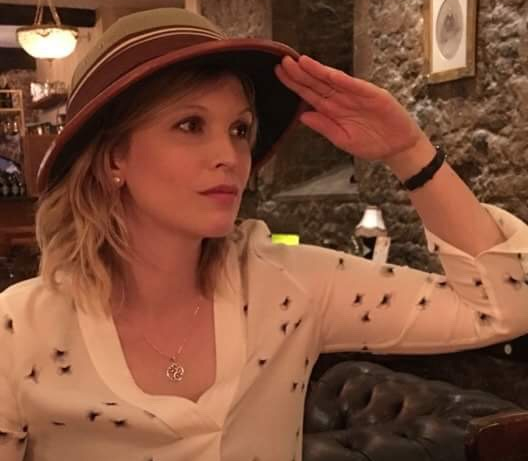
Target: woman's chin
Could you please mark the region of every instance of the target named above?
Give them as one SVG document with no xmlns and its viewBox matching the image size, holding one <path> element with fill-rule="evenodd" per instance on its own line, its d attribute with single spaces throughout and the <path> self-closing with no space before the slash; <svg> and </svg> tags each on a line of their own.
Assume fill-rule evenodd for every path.
<svg viewBox="0 0 528 461">
<path fill-rule="evenodd" d="M 213 223 L 204 229 L 204 236 L 207 238 L 220 238 L 225 237 L 231 233 L 234 230 L 235 224 L 234 218 L 232 221 L 219 222 Z"/>
</svg>

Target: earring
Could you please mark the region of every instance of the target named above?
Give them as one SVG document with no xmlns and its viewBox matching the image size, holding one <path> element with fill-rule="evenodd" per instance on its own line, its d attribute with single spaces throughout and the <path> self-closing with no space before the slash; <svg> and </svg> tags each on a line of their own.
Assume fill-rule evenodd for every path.
<svg viewBox="0 0 528 461">
<path fill-rule="evenodd" d="M 122 185 L 122 181 L 123 181 L 121 177 L 117 176 L 113 176 L 113 182 L 116 186 L 120 186 Z"/>
</svg>

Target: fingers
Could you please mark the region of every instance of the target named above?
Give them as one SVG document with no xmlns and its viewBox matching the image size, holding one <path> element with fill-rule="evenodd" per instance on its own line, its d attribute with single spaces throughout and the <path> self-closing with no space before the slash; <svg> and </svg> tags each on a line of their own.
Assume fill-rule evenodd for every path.
<svg viewBox="0 0 528 461">
<path fill-rule="evenodd" d="M 326 87 L 332 87 L 334 84 L 332 80 L 332 73 L 342 72 L 327 66 L 303 54 L 296 63 L 302 71 L 318 82 Z"/>
<path fill-rule="evenodd" d="M 366 81 L 352 77 L 344 72 L 324 65 L 313 59 L 303 55 L 296 61 L 290 57 L 285 57 L 280 65 L 276 66 L 277 77 L 289 88 L 318 110 L 338 110 L 349 109 L 356 110 L 378 98 L 386 98 L 385 91 Z"/>
<path fill-rule="evenodd" d="M 323 110 L 328 107 L 331 101 L 312 89 L 312 88 L 296 81 L 288 74 L 286 72 L 283 67 L 279 65 L 275 69 L 277 76 L 283 84 L 296 93 L 303 99 L 312 106 L 320 110 Z"/>
<path fill-rule="evenodd" d="M 322 72 L 314 72 L 309 68 L 314 67 L 318 67 L 318 69 L 325 67 L 315 61 L 308 63 L 308 70 L 305 70 L 301 65 L 301 61 L 297 62 L 290 57 L 286 57 L 282 62 L 282 66 L 290 78 L 298 84 L 310 88 L 311 90 L 324 98 L 328 98 L 328 96 L 334 92 L 333 86 L 331 84 L 327 75 Z"/>
<path fill-rule="evenodd" d="M 345 93 L 352 93 L 357 96 L 362 96 L 367 97 L 376 95 L 381 89 L 368 82 L 351 76 L 344 72 L 325 65 L 303 54 L 298 61 L 298 66 L 313 78 L 331 87 L 335 88 L 338 92 Z"/>
<path fill-rule="evenodd" d="M 329 113 L 341 112 L 342 110 L 347 108 L 350 104 L 348 101 L 333 89 L 329 87 L 327 88 L 325 96 L 310 87 L 300 83 L 284 70 L 284 67 L 279 65 L 275 67 L 275 72 L 284 85 L 297 94 L 309 104 L 318 110 Z"/>
</svg>

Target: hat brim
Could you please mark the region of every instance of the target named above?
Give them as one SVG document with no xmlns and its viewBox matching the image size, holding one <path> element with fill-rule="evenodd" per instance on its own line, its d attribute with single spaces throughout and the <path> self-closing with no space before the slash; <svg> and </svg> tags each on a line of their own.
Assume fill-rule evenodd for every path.
<svg viewBox="0 0 528 461">
<path fill-rule="evenodd" d="M 230 39 L 210 41 L 170 52 L 144 62 L 113 81 L 75 113 L 49 148 L 41 163 L 37 177 L 37 188 L 40 193 L 49 190 L 65 176 L 82 150 L 93 137 L 93 130 L 97 128 L 98 117 L 107 104 L 135 84 L 158 71 L 179 63 L 194 61 L 236 69 L 248 75 L 254 82 L 257 114 L 259 121 L 259 131 L 253 153 L 253 169 L 259 169 L 274 154 L 279 142 L 293 125 L 301 112 L 306 109 L 299 96 L 283 85 L 274 73 L 274 68 L 286 55 L 298 59 L 298 53 L 282 43 L 261 39 Z"/>
</svg>

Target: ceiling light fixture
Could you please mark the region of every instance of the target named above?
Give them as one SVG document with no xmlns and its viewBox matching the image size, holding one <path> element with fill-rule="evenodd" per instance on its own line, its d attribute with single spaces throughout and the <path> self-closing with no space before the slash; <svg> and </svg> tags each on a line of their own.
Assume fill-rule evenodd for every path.
<svg viewBox="0 0 528 461">
<path fill-rule="evenodd" d="M 35 18 L 33 25 L 18 28 L 16 32 L 17 40 L 20 45 L 27 53 L 36 58 L 45 59 L 61 59 L 71 54 L 74 50 L 77 44 L 78 32 L 77 28 L 62 25 L 58 13 L 50 0 L 46 0 L 52 15 L 54 24 L 42 24 L 44 11 L 43 0 L 38 0 Z"/>
</svg>

